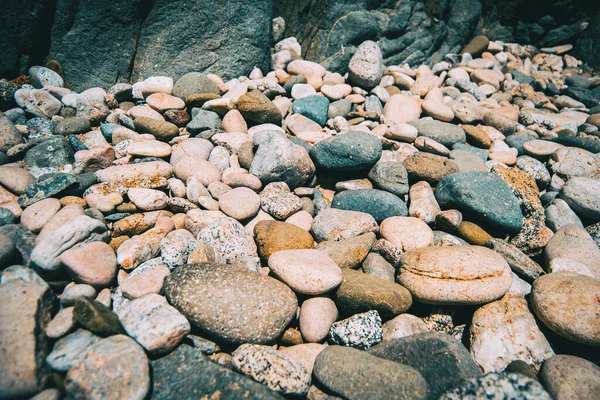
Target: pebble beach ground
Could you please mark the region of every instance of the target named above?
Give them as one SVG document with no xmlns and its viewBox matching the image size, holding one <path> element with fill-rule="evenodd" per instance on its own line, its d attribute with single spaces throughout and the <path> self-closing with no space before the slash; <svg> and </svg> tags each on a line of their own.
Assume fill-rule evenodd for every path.
<svg viewBox="0 0 600 400">
<path fill-rule="evenodd" d="M 541 49 L 476 37 L 463 52 L 431 66 L 384 65 L 378 44 L 368 41 L 359 46 L 344 76 L 300 57 L 302 50 L 294 37 L 276 43 L 269 74 L 254 69 L 249 76 L 225 82 L 216 75 L 191 72 L 177 79 L 156 75 L 136 83 L 72 92 L 57 62 L 35 67 L 15 81 L 0 80 L 0 223 L 0 398 L 76 399 L 600 399 L 600 77 L 569 55 L 570 45 Z"/>
</svg>

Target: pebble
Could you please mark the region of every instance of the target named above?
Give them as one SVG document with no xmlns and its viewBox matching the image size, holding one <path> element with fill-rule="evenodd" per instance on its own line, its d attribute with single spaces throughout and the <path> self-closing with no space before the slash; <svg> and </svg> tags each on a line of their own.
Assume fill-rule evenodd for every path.
<svg viewBox="0 0 600 400">
<path fill-rule="evenodd" d="M 404 337 L 428 331 L 429 330 L 424 322 L 419 318 L 410 314 L 405 313 L 397 316 L 383 324 L 383 341 L 387 341 Z"/>
<path fill-rule="evenodd" d="M 171 147 L 167 144 L 159 141 L 153 140 L 145 140 L 143 141 L 135 141 L 131 143 L 127 146 L 127 153 L 132 156 L 143 157 L 153 157 L 164 158 L 170 156 L 172 152 Z"/>
<path fill-rule="evenodd" d="M 248 219 L 257 214 L 261 204 L 261 198 L 251 189 L 244 187 L 237 187 L 223 194 L 219 199 L 219 206 L 220 210 L 227 215 L 239 221 Z"/>
<path fill-rule="evenodd" d="M 368 232 L 378 232 L 378 226 L 374 218 L 370 215 L 366 213 L 355 211 L 340 210 L 332 208 L 328 208 L 318 213 L 314 219 L 311 231 L 316 241 L 320 242 L 328 240 L 339 240 L 352 238 Z"/>
<path fill-rule="evenodd" d="M 254 227 L 253 231 L 259 254 L 267 261 L 274 253 L 285 250 L 304 249 L 312 249 L 314 242 L 313 237 L 306 231 L 290 223 L 269 220 L 259 221 Z"/>
<path fill-rule="evenodd" d="M 101 338 L 86 330 L 79 329 L 73 333 L 58 340 L 54 345 L 51 352 L 45 360 L 52 369 L 61 372 L 66 372 L 74 366 L 83 362 L 90 348 L 98 342 Z"/>
<path fill-rule="evenodd" d="M 425 222 L 417 218 L 411 217 L 391 217 L 381 222 L 380 231 L 381 237 L 387 240 L 395 246 L 403 251 L 409 251 L 429 247 L 433 245 L 434 237 L 433 232 Z"/>
<path fill-rule="evenodd" d="M 366 349 L 382 341 L 383 334 L 381 316 L 374 310 L 363 313 L 354 315 L 348 318 L 333 323 L 330 329 L 329 336 L 329 341 L 334 344 L 361 349 Z"/>
<path fill-rule="evenodd" d="M 519 294 L 508 293 L 501 299 L 483 306 L 474 313 L 470 329 L 471 343 L 471 352 L 475 361 L 485 373 L 492 372 L 500 372 L 505 369 L 510 361 L 521 360 L 539 369 L 543 362 L 553 356 L 554 352 L 546 338 L 538 327 L 534 318 L 529 310 L 527 301 Z M 495 346 L 496 343 L 502 343 L 502 346 Z"/>
<path fill-rule="evenodd" d="M 23 210 L 21 217 L 21 223 L 31 231 L 35 233 L 39 233 L 47 222 L 60 210 L 61 206 L 60 201 L 54 198 L 47 198 L 31 205 Z"/>
<path fill-rule="evenodd" d="M 274 279 L 246 269 L 240 266 L 211 263 L 185 265 L 176 269 L 166 280 L 163 289 L 168 301 L 176 308 L 195 326 L 226 342 L 233 343 L 269 343 L 278 337 L 296 314 L 297 306 L 296 296 L 286 285 Z M 228 296 L 221 296 L 223 290 L 228 290 Z"/>
<path fill-rule="evenodd" d="M 267 346 L 252 344 L 243 344 L 232 353 L 232 364 L 234 369 L 249 376 L 258 382 L 263 383 L 271 389 L 286 394 L 300 396 L 307 393 L 311 382 L 311 378 L 308 372 L 302 363 L 282 353 Z"/>
<path fill-rule="evenodd" d="M 483 304 L 500 298 L 507 292 L 512 283 L 512 277 L 509 266 L 501 256 L 489 249 L 477 246 L 449 246 L 451 247 L 425 248 L 405 253 L 401 258 L 402 266 L 397 278 L 400 284 L 406 287 L 417 300 L 429 304 L 445 304 L 450 305 Z"/>
<path fill-rule="evenodd" d="M 169 305 L 164 297 L 157 294 L 150 294 L 137 298 L 129 302 L 119 310 L 118 316 L 120 321 L 128 335 L 135 339 L 145 350 L 151 354 L 164 354 L 169 352 L 179 344 L 190 331 L 191 327 L 187 319 L 173 307 Z"/>
<path fill-rule="evenodd" d="M 268 266 L 275 275 L 289 286 L 293 290 L 299 293 L 309 295 L 320 295 L 335 289 L 342 281 L 342 272 L 336 263 L 324 253 L 317 250 L 307 249 L 299 250 L 281 250 L 271 255 L 268 260 Z"/>
<path fill-rule="evenodd" d="M 306 342 L 313 343 L 317 343 L 323 341 L 329 333 L 331 326 L 338 318 L 338 310 L 334 301 L 327 297 L 311 297 L 303 302 L 299 314 L 299 328 L 303 338 Z"/>
<path fill-rule="evenodd" d="M 425 380 L 416 370 L 411 367 L 380 358 L 355 349 L 338 346 L 329 346 L 318 355 L 315 362 L 314 375 L 317 381 L 329 391 L 344 398 L 393 399 L 426 399 L 428 394 L 427 384 Z"/>
<path fill-rule="evenodd" d="M 488 397 L 492 395 L 499 398 L 504 398 L 519 397 L 525 399 L 530 399 L 551 400 L 550 395 L 544 389 L 539 382 L 521 374 L 510 373 L 506 374 L 491 373 L 472 380 L 465 385 L 443 394 L 439 400 L 457 400 L 467 398 L 480 398 L 484 396 Z"/>
<path fill-rule="evenodd" d="M 110 246 L 102 242 L 92 242 L 79 247 L 70 249 L 64 252 L 60 255 L 59 260 L 73 277 L 77 282 L 91 285 L 95 287 L 107 287 L 112 283 L 117 273 L 117 262 L 115 253 Z"/>
<path fill-rule="evenodd" d="M 124 335 L 115 335 L 97 342 L 89 348 L 85 357 L 81 362 L 74 365 L 67 374 L 65 380 L 65 388 L 68 396 L 92 399 L 113 398 L 144 399 L 150 388 L 150 375 L 148 359 L 142 348 L 132 339 Z"/>
<path fill-rule="evenodd" d="M 552 396 L 557 399 L 568 398 L 591 399 L 595 398 L 600 391 L 600 368 L 591 362 L 582 358 L 563 354 L 553 356 L 545 362 L 540 370 L 539 377 L 541 382 Z"/>
<path fill-rule="evenodd" d="M 438 332 L 427 332 L 383 342 L 366 351 L 372 355 L 411 367 L 420 373 L 427 383 L 430 398 L 436 398 L 445 392 L 465 384 L 471 379 L 480 376 L 480 371 L 468 351 L 459 341 L 447 334 Z"/>
<path fill-rule="evenodd" d="M 402 286 L 392 282 L 389 282 L 380 278 L 349 269 L 344 269 L 342 272 L 343 279 L 339 287 L 335 293 L 335 299 L 336 305 L 341 313 L 348 315 L 375 310 L 384 318 L 393 317 L 408 310 L 412 304 L 412 298 L 409 292 Z"/>
<path fill-rule="evenodd" d="M 374 233 L 370 232 L 352 238 L 346 239 L 320 242 L 314 249 L 324 252 L 341 268 L 350 268 L 355 269 L 359 267 L 371 249 L 374 243 L 376 238 Z"/>
<path fill-rule="evenodd" d="M 400 198 L 388 192 L 375 189 L 359 189 L 357 190 L 349 190 L 341 192 L 335 195 L 332 201 L 332 207 L 338 209 L 363 212 L 372 216 L 376 222 L 380 222 L 386 219 L 396 216 L 406 216 L 408 212 L 406 205 Z"/>
<path fill-rule="evenodd" d="M 546 326 L 559 335 L 575 342 L 595 346 L 600 344 L 600 331 L 598 327 L 599 321 L 597 317 L 598 309 L 597 299 L 600 294 L 600 281 L 590 277 L 570 272 L 553 272 L 537 279 L 533 284 L 531 296 L 531 306 L 535 314 Z"/>
</svg>

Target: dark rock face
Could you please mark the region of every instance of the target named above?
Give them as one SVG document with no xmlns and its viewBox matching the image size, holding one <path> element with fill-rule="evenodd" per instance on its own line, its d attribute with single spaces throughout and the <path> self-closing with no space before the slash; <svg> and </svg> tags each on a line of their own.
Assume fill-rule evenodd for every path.
<svg viewBox="0 0 600 400">
<path fill-rule="evenodd" d="M 118 82 L 128 82 L 132 63 L 135 54 L 137 38 L 143 16 L 142 4 L 147 3 L 136 0 L 116 0 L 108 2 L 101 0 L 78 1 L 74 0 L 58 0 L 51 35 L 51 45 L 49 57 L 62 63 L 67 80 L 73 89 L 77 91 L 96 86 L 107 88 Z"/>
<path fill-rule="evenodd" d="M 43 64 L 45 59 L 55 59 L 63 65 L 68 83 L 77 91 L 94 86 L 107 88 L 116 83 L 141 80 L 151 75 L 167 75 L 176 79 L 187 72 L 195 71 L 216 73 L 227 79 L 247 74 L 256 66 L 266 70 L 269 60 L 271 13 L 271 0 L 231 2 L 198 0 L 175 2 L 167 0 L 142 1 L 138 0 L 116 0 L 108 2 L 100 0 L 28 0 L 22 1 L 8 0 L 8 4 L 3 4 L 0 21 L 7 29 L 0 39 L 0 51 L 3 56 L 0 62 L 0 76 L 12 78 L 27 71 L 28 67 L 35 64 Z"/>
<path fill-rule="evenodd" d="M 196 0 L 181 2 L 176 2 L 169 0 L 156 0 L 141 26 L 133 68 L 133 80 L 136 81 L 149 76 L 162 74 L 176 78 L 190 71 L 198 71 L 216 73 L 225 79 L 230 79 L 250 72 L 255 65 L 266 71 L 269 61 L 270 33 L 271 20 L 270 16 L 271 0 L 229 2 L 221 0 L 216 1 Z"/>
<path fill-rule="evenodd" d="M 582 48 L 599 47 L 597 23 L 591 22 L 588 26 L 584 23 L 600 11 L 598 4 L 592 0 L 575 1 L 511 0 L 500 2 L 481 0 L 427 0 L 420 2 L 416 0 L 401 1 L 385 0 L 336 0 L 325 2 L 314 0 L 275 1 L 273 16 L 282 16 L 286 21 L 286 36 L 296 36 L 303 49 L 305 58 L 319 62 L 329 69 L 339 71 L 345 69 L 357 46 L 366 39 L 376 41 L 381 48 L 386 65 L 407 63 L 437 62 L 447 53 L 459 52 L 473 35 L 485 35 L 491 40 L 501 40 L 507 42 L 529 43 L 542 47 L 551 46 L 579 41 Z M 581 51 L 577 54 L 592 65 L 599 65 L 598 53 Z"/>
</svg>

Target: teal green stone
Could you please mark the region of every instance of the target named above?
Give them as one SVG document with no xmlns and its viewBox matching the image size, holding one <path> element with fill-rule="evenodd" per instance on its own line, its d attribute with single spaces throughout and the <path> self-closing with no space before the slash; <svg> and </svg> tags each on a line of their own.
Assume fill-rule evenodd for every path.
<svg viewBox="0 0 600 400">
<path fill-rule="evenodd" d="M 509 186 L 497 175 L 482 171 L 451 174 L 443 178 L 436 187 L 435 194 L 436 199 L 442 209 L 457 209 L 462 212 L 466 220 L 480 221 L 493 227 L 509 233 L 516 233 L 521 230 L 523 217 L 519 203 Z"/>
<path fill-rule="evenodd" d="M 397 196 L 391 193 L 385 191 L 374 189 L 360 189 L 358 190 L 349 190 L 341 192 L 335 195 L 332 202 L 332 207 L 343 210 L 358 211 L 370 214 L 378 223 L 390 217 L 397 216 L 407 216 L 408 212 L 406 204 Z"/>
<path fill-rule="evenodd" d="M 316 122 L 321 126 L 324 126 L 327 121 L 328 115 L 329 101 L 326 97 L 317 95 L 313 96 L 309 96 L 295 100 L 292 104 L 292 111 L 295 113 L 300 114 Z"/>
</svg>

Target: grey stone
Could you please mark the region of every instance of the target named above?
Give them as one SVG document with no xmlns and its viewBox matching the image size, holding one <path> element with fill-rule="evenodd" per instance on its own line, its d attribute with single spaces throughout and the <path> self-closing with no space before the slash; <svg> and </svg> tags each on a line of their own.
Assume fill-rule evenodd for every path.
<svg viewBox="0 0 600 400">
<path fill-rule="evenodd" d="M 46 86 L 62 87 L 64 86 L 64 82 L 61 76 L 54 71 L 44 67 L 40 66 L 33 66 L 29 69 L 28 74 L 33 86 L 40 89 Z"/>
<path fill-rule="evenodd" d="M 67 372 L 70 368 L 84 360 L 90 347 L 99 341 L 101 338 L 86 330 L 79 329 L 73 333 L 60 339 L 55 343 L 51 353 L 47 356 L 46 361 L 51 368 L 60 372 Z"/>
<path fill-rule="evenodd" d="M 181 345 L 168 355 L 151 361 L 153 376 L 153 382 L 152 399 L 159 400 L 169 400 L 175 398 L 183 400 L 196 400 L 204 397 L 209 398 L 213 396 L 233 399 L 246 397 L 250 394 L 252 399 L 261 400 L 272 400 L 284 398 L 267 387 L 229 369 L 222 366 L 206 357 L 198 350 L 186 345 Z"/>
<path fill-rule="evenodd" d="M 431 138 L 445 146 L 451 148 L 456 143 L 466 143 L 466 135 L 463 129 L 453 124 L 434 120 L 430 120 L 420 119 L 422 120 L 411 121 L 410 124 L 417 128 L 419 136 L 423 136 Z"/>
<path fill-rule="evenodd" d="M 37 168 L 58 167 L 74 162 L 74 151 L 68 141 L 61 137 L 55 137 L 44 141 L 38 145 L 28 150 L 24 158 L 25 165 L 30 168 L 37 167 Z"/>
<path fill-rule="evenodd" d="M 399 197 L 406 195 L 409 191 L 408 174 L 403 164 L 398 162 L 390 161 L 380 161 L 369 171 L 368 177 L 373 183 L 376 188 L 387 191 Z"/>
<path fill-rule="evenodd" d="M 426 399 L 428 394 L 427 385 L 422 376 L 414 368 L 377 357 L 355 349 L 336 346 L 329 346 L 318 355 L 315 361 L 314 375 L 320 384 L 333 393 L 344 398 L 377 399 Z"/>
<path fill-rule="evenodd" d="M 382 152 L 382 147 L 381 140 L 377 137 L 369 133 L 363 132 L 350 132 L 320 141 L 316 145 L 312 147 L 309 154 L 315 163 L 316 167 L 321 170 L 344 171 L 351 171 L 367 169 L 371 168 L 380 159 Z"/>
<path fill-rule="evenodd" d="M 525 400 L 551 400 L 552 398 L 548 392 L 546 392 L 539 382 L 521 374 L 510 373 L 506 374 L 491 373 L 470 381 L 465 385 L 443 394 L 439 400 L 474 400 L 483 398 L 504 399 L 517 398 Z"/>
<path fill-rule="evenodd" d="M 0 151 L 5 152 L 13 146 L 24 142 L 23 138 L 17 129 L 13 124 L 6 116 L 5 114 L 0 111 Z"/>
<path fill-rule="evenodd" d="M 600 180 L 596 179 L 580 177 L 576 177 L 568 180 L 566 184 L 562 188 L 559 196 L 566 201 L 569 206 L 581 217 L 592 222 L 600 222 Z"/>
<path fill-rule="evenodd" d="M 377 311 L 372 310 L 364 313 L 356 314 L 346 319 L 333 323 L 330 329 L 328 340 L 332 343 L 349 347 L 354 347 L 360 349 L 365 349 L 375 345 L 381 342 L 383 337 L 382 321 Z"/>
<path fill-rule="evenodd" d="M 360 45 L 352 57 L 348 66 L 349 74 L 349 81 L 366 90 L 370 90 L 376 86 L 382 78 L 384 69 L 382 52 L 377 43 L 367 40 Z"/>
<path fill-rule="evenodd" d="M 409 366 L 417 370 L 427 381 L 429 392 L 429 398 L 434 399 L 446 391 L 466 383 L 468 379 L 480 376 L 479 369 L 466 348 L 458 341 L 449 335 L 436 332 L 426 332 L 384 342 L 368 350 L 370 354 Z"/>
<path fill-rule="evenodd" d="M 278 338 L 291 320 L 296 315 L 297 303 L 295 294 L 284 284 L 274 279 L 246 269 L 238 265 L 230 265 L 211 263 L 191 264 L 179 267 L 167 278 L 163 289 L 168 300 L 198 328 L 212 337 L 231 343 L 269 343 Z"/>
<path fill-rule="evenodd" d="M 306 150 L 300 146 L 296 145 L 283 134 L 278 131 L 259 131 L 253 138 L 255 146 L 258 146 L 250 167 L 249 172 L 257 176 L 261 181 L 265 185 L 272 182 L 285 182 L 292 189 L 302 186 L 311 179 L 315 171 L 315 167 Z"/>
<path fill-rule="evenodd" d="M 189 96 L 194 94 L 205 93 L 219 94 L 219 90 L 213 82 L 204 74 L 197 72 L 189 72 L 180 77 L 174 84 L 173 89 L 173 95 L 184 100 Z"/>
<path fill-rule="evenodd" d="M 573 356 L 560 354 L 553 357 L 545 362 L 540 371 L 540 380 L 544 386 L 552 395 L 556 399 L 567 399 L 594 400 L 600 396 L 600 367 L 587 360 Z"/>
</svg>

